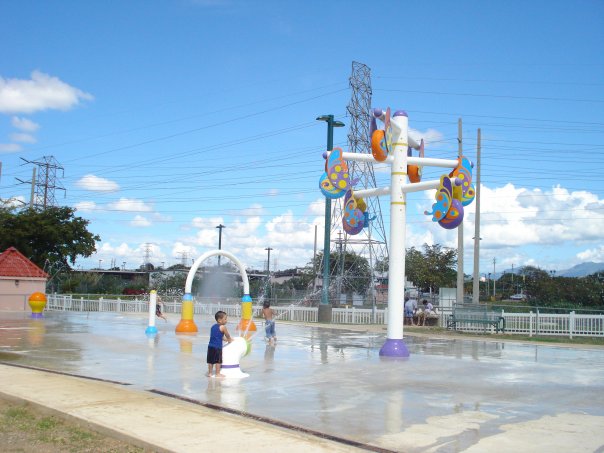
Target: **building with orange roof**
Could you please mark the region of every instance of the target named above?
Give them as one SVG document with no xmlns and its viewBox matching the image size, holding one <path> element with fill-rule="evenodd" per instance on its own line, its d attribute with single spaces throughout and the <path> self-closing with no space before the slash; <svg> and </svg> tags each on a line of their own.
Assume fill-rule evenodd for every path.
<svg viewBox="0 0 604 453">
<path fill-rule="evenodd" d="M 47 279 L 50 276 L 17 250 L 16 248 L 10 247 L 0 255 L 0 311 L 26 311 L 30 310 L 28 303 L 29 296 L 35 292 L 45 293 Z"/>
</svg>

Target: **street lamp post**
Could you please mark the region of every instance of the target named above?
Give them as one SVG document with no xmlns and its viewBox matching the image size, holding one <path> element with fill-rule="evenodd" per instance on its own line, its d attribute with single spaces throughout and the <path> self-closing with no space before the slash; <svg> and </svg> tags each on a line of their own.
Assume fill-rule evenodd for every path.
<svg viewBox="0 0 604 453">
<path fill-rule="evenodd" d="M 331 322 L 332 307 L 329 301 L 329 284 L 330 262 L 330 241 L 331 219 L 331 199 L 325 197 L 325 220 L 324 243 L 323 268 L 323 281 L 321 301 L 318 308 L 318 322 L 329 323 Z M 327 122 L 327 151 L 333 151 L 333 127 L 343 127 L 345 123 L 334 120 L 334 115 L 323 115 L 316 118 L 317 120 Z"/>
</svg>

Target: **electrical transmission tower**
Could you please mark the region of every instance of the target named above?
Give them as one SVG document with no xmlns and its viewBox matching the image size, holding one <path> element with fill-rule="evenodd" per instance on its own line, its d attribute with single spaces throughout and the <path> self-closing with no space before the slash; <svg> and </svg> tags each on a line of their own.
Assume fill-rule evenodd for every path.
<svg viewBox="0 0 604 453">
<path fill-rule="evenodd" d="M 144 257 L 144 261 L 143 265 L 147 267 L 150 263 L 152 251 L 152 244 L 150 243 L 145 243 L 144 246 L 144 251 L 145 253 Z"/>
<path fill-rule="evenodd" d="M 352 92 L 350 101 L 347 107 L 350 124 L 348 136 L 349 152 L 360 153 L 370 153 L 370 138 L 369 133 L 371 117 L 371 99 L 372 91 L 371 87 L 370 68 L 362 63 L 352 62 L 352 74 L 349 81 Z M 370 221 L 368 226 L 357 235 L 351 236 L 344 234 L 343 245 L 344 253 L 348 244 L 359 254 L 367 258 L 371 267 L 375 268 L 376 260 L 383 260 L 388 257 L 388 246 L 380 204 L 379 197 L 370 197 L 365 200 Z M 361 163 L 352 161 L 348 163 L 349 167 L 350 181 L 357 180 L 354 188 L 361 189 L 376 188 L 376 182 L 373 163 Z M 332 210 L 332 237 L 342 230 L 343 204 L 343 199 L 338 199 Z M 339 280 L 343 278 L 345 270 L 338 267 Z M 338 249 L 342 250 L 342 239 L 340 239 Z"/>
<path fill-rule="evenodd" d="M 30 207 L 34 209 L 45 210 L 46 208 L 56 206 L 55 190 L 67 190 L 57 183 L 57 170 L 61 170 L 62 174 L 61 177 L 64 177 L 64 169 L 56 160 L 53 156 L 44 156 L 42 160 L 32 161 L 22 158 L 21 159 L 27 163 L 35 165 L 31 181 L 26 181 L 16 178 L 19 182 L 26 184 L 30 184 L 32 188 L 30 202 Z"/>
</svg>

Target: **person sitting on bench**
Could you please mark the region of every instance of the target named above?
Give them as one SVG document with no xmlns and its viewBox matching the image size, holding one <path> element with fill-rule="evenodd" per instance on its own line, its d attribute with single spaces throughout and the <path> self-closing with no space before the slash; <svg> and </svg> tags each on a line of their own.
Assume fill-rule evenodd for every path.
<svg viewBox="0 0 604 453">
<path fill-rule="evenodd" d="M 423 306 L 423 310 L 420 310 L 418 316 L 418 325 L 420 325 L 425 326 L 426 318 L 430 315 L 436 314 L 435 310 L 434 309 L 433 304 L 424 299 L 422 302 Z"/>
</svg>

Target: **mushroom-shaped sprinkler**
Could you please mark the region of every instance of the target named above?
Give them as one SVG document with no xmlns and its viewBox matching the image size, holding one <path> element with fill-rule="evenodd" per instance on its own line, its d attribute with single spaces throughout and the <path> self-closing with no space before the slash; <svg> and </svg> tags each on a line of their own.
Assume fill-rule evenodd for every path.
<svg viewBox="0 0 604 453">
<path fill-rule="evenodd" d="M 235 337 L 231 343 L 223 347 L 223 353 L 221 370 L 221 374 L 228 378 L 244 378 L 249 376 L 249 374 L 242 372 L 240 368 L 240 359 L 249 353 L 250 348 L 249 345 L 249 340 L 247 340 L 243 337 Z"/>
<path fill-rule="evenodd" d="M 45 294 L 39 292 L 35 292 L 28 298 L 28 303 L 32 310 L 31 318 L 43 318 L 43 311 L 46 305 L 47 301 Z"/>
</svg>

